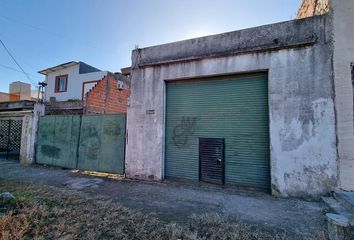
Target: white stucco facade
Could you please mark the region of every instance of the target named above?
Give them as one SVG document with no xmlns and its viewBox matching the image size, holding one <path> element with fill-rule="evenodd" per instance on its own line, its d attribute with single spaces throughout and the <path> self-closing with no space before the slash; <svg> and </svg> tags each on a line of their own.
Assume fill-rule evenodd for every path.
<svg viewBox="0 0 354 240">
<path fill-rule="evenodd" d="M 45 89 L 45 101 L 49 101 L 50 97 L 55 97 L 57 101 L 65 101 L 70 99 L 81 100 L 82 98 L 83 83 L 91 81 L 99 81 L 109 72 L 105 71 L 101 71 L 93 72 L 89 73 L 79 74 L 79 64 L 74 65 L 67 68 L 48 73 L 45 78 L 47 85 Z M 56 77 L 61 75 L 68 75 L 67 86 L 67 91 L 63 92 L 55 92 L 55 81 Z M 95 85 L 92 83 L 86 86 L 84 92 L 85 93 Z M 91 86 L 88 89 L 87 86 Z"/>
</svg>

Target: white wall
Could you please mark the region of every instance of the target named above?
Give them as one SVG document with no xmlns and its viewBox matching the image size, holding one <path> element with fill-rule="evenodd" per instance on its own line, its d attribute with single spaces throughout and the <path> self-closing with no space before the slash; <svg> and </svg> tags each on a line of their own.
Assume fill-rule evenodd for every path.
<svg viewBox="0 0 354 240">
<path fill-rule="evenodd" d="M 333 15 L 334 37 L 334 49 L 333 64 L 334 72 L 335 94 L 335 101 L 337 121 L 337 131 L 339 163 L 340 186 L 345 190 L 349 190 L 354 191 L 354 140 L 353 117 L 353 92 L 351 78 L 351 63 L 354 63 L 354 0 L 331 0 L 331 10 Z"/>
<path fill-rule="evenodd" d="M 98 82 L 94 82 L 92 83 L 88 83 L 84 84 L 84 97 L 83 95 L 84 98 L 82 99 L 85 99 L 85 96 L 88 91 L 94 87 L 97 83 Z"/>
<path fill-rule="evenodd" d="M 46 81 L 47 85 L 45 91 L 45 101 L 49 101 L 50 97 L 56 97 L 56 101 L 65 101 L 69 99 L 74 99 L 81 100 L 82 96 L 82 88 L 83 82 L 97 80 L 101 80 L 106 74 L 107 76 L 107 71 L 103 71 L 95 72 L 91 73 L 79 74 L 79 64 L 62 70 L 55 71 L 57 72 L 49 73 L 46 77 Z M 64 75 L 68 74 L 68 82 L 67 91 L 63 92 L 55 93 L 55 77 L 60 75 Z"/>
<path fill-rule="evenodd" d="M 20 158 L 20 162 L 23 164 L 31 164 L 35 162 L 35 148 L 37 137 L 37 133 L 39 118 L 40 116 L 44 115 L 44 104 L 40 104 L 36 103 L 34 107 L 33 113 L 25 115 L 22 120 L 22 128 L 21 141 Z"/>
</svg>

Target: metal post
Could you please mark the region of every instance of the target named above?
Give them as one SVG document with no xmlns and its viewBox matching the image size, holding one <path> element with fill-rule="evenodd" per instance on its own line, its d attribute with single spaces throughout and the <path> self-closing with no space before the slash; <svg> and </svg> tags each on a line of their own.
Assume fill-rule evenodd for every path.
<svg viewBox="0 0 354 240">
<path fill-rule="evenodd" d="M 8 139 L 6 149 L 6 159 L 9 159 L 9 154 L 10 140 L 10 135 L 11 123 L 11 119 L 9 120 L 8 131 L 8 135 L 7 133 Z"/>
</svg>

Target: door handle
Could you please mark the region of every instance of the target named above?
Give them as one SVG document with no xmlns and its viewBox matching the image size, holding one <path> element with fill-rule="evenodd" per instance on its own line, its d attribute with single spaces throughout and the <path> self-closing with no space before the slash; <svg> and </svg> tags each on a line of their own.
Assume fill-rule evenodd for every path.
<svg viewBox="0 0 354 240">
<path fill-rule="evenodd" d="M 217 161 L 217 164 L 220 165 L 222 161 L 222 159 L 220 157 Z"/>
</svg>

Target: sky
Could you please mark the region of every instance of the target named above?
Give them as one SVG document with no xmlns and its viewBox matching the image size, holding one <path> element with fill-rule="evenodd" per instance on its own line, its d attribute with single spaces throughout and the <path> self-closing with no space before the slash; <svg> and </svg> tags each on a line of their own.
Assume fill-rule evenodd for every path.
<svg viewBox="0 0 354 240">
<path fill-rule="evenodd" d="M 131 51 L 136 47 L 142 48 L 186 39 L 232 31 L 289 20 L 293 19 L 302 0 L 0 0 L 0 38 L 7 48 L 29 77 L 24 74 L 7 53 L 2 45 L 0 45 L 0 92 L 8 92 L 9 84 L 14 81 L 21 81 L 31 83 L 34 90 L 38 83 L 44 80 L 44 76 L 36 72 L 69 61 L 82 61 L 100 69 L 115 72 L 131 65 Z"/>
</svg>

